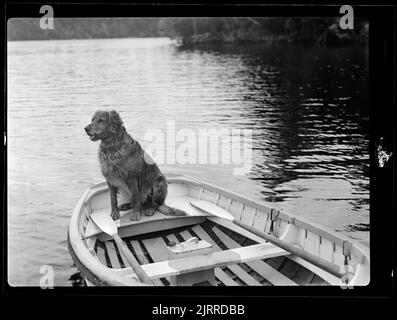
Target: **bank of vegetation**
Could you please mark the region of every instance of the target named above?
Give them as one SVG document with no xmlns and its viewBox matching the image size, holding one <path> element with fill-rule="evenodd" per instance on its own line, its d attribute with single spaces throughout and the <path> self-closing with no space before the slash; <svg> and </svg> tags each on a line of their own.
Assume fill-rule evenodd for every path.
<svg viewBox="0 0 397 320">
<path fill-rule="evenodd" d="M 10 19 L 7 26 L 8 40 L 32 40 L 65 39 L 108 38 L 141 37 L 170 37 L 176 39 L 183 45 L 190 45 L 214 43 L 230 43 L 234 44 L 251 43 L 291 43 L 333 45 L 346 45 L 367 43 L 369 26 L 367 20 L 355 18 L 354 30 L 344 30 L 340 29 L 337 18 L 274 18 L 252 17 L 228 17 L 226 18 L 109 18 L 105 19 L 93 18 L 89 19 L 75 18 L 54 18 L 54 29 L 41 29 L 38 18 Z"/>
</svg>

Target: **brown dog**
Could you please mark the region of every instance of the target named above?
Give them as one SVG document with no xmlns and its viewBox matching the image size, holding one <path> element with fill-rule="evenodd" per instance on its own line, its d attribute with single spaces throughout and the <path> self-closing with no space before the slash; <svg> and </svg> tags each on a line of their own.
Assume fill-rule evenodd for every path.
<svg viewBox="0 0 397 320">
<path fill-rule="evenodd" d="M 150 157 L 141 147 L 139 143 L 128 134 L 119 115 L 116 111 L 97 111 L 94 115 L 91 123 L 84 128 L 92 141 L 101 140 L 98 155 L 102 173 L 106 179 L 110 191 L 111 203 L 111 215 L 114 220 L 120 219 L 119 209 L 123 211 L 133 209 L 130 220 L 139 220 L 141 212 L 148 216 L 153 215 L 156 210 L 166 215 L 186 215 L 183 211 L 166 206 L 164 203 L 167 193 L 167 182 L 165 177 L 161 172 L 156 164 Z M 118 208 L 117 199 L 117 192 L 122 192 L 126 195 L 130 202 L 122 205 Z"/>
</svg>

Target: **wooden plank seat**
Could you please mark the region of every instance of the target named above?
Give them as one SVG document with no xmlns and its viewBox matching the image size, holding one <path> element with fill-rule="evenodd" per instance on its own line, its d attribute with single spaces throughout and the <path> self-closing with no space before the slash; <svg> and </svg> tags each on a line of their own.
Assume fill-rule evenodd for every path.
<svg viewBox="0 0 397 320">
<path fill-rule="evenodd" d="M 243 263 L 260 259 L 264 259 L 282 255 L 287 253 L 283 250 L 271 244 L 265 243 L 267 244 L 259 244 L 222 251 L 217 251 L 213 253 L 205 255 L 198 255 L 184 259 L 168 260 L 158 262 L 145 265 L 141 266 L 151 279 L 177 275 L 224 266 L 233 265 L 239 263 Z"/>
</svg>

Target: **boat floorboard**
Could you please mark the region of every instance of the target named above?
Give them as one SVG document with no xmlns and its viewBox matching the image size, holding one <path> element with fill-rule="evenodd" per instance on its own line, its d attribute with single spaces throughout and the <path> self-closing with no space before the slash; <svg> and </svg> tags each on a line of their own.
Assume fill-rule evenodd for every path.
<svg viewBox="0 0 397 320">
<path fill-rule="evenodd" d="M 130 242 L 132 250 L 131 251 L 135 253 L 138 261 L 141 265 L 150 263 L 147 258 L 141 246 L 137 240 L 131 240 Z M 162 286 L 167 284 L 168 280 L 164 279 L 166 278 L 162 278 L 160 279 L 153 279 L 154 284 L 158 286 Z"/>
<path fill-rule="evenodd" d="M 195 226 L 184 226 L 170 230 L 166 230 L 122 239 L 127 247 L 135 257 L 140 264 L 145 264 L 169 260 L 167 245 L 171 242 L 179 243 L 195 236 L 212 244 L 215 251 L 227 250 L 249 245 L 256 244 L 254 241 L 221 226 L 213 222 L 207 220 L 203 223 L 194 225 Z M 313 273 L 284 256 L 280 256 L 263 260 L 258 260 L 221 267 L 215 268 L 216 285 L 227 286 L 246 286 L 281 285 L 314 284 L 324 284 L 323 280 Z M 111 268 L 118 269 L 130 266 L 118 249 L 113 240 L 103 242 L 98 241 L 95 247 L 98 259 L 103 264 Z M 153 279 L 155 285 L 159 286 L 170 285 L 170 278 Z"/>
<path fill-rule="evenodd" d="M 154 238 L 142 240 L 142 242 L 151 258 L 152 258 L 153 262 L 157 262 L 169 260 L 167 252 L 167 250 L 168 252 L 167 245 L 161 237 L 158 237 Z M 170 278 L 165 278 L 169 284 Z"/>
<path fill-rule="evenodd" d="M 118 257 L 116 249 L 114 245 L 113 241 L 106 241 L 105 244 L 109 258 L 111 262 L 112 268 L 117 269 L 121 269 L 121 265 Z"/>
<path fill-rule="evenodd" d="M 99 260 L 103 265 L 107 265 L 106 256 L 105 250 L 102 247 L 98 246 L 96 252 L 97 256 Z"/>
</svg>

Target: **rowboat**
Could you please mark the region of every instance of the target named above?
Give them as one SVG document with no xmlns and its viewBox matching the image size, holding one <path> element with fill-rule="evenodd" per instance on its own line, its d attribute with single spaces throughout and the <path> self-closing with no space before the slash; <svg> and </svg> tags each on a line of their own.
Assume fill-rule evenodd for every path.
<svg viewBox="0 0 397 320">
<path fill-rule="evenodd" d="M 186 211 L 187 216 L 166 216 L 158 212 L 151 216 L 144 216 L 138 221 L 130 221 L 130 211 L 122 212 L 121 219 L 114 221 L 122 247 L 96 223 L 98 217 L 110 214 L 110 200 L 109 191 L 105 182 L 94 185 L 82 195 L 72 214 L 68 231 L 68 246 L 72 259 L 89 286 L 197 286 L 202 285 L 225 286 L 263 286 L 267 285 L 282 286 L 309 285 L 366 286 L 370 281 L 369 248 L 316 224 L 279 210 L 269 208 L 261 203 L 203 181 L 177 174 L 167 174 L 168 190 L 166 205 Z M 143 282 L 134 270 L 125 251 L 135 260 L 151 282 Z M 122 195 L 118 195 L 120 204 L 126 202 Z M 230 215 L 232 219 L 225 218 L 222 214 Z"/>
</svg>

